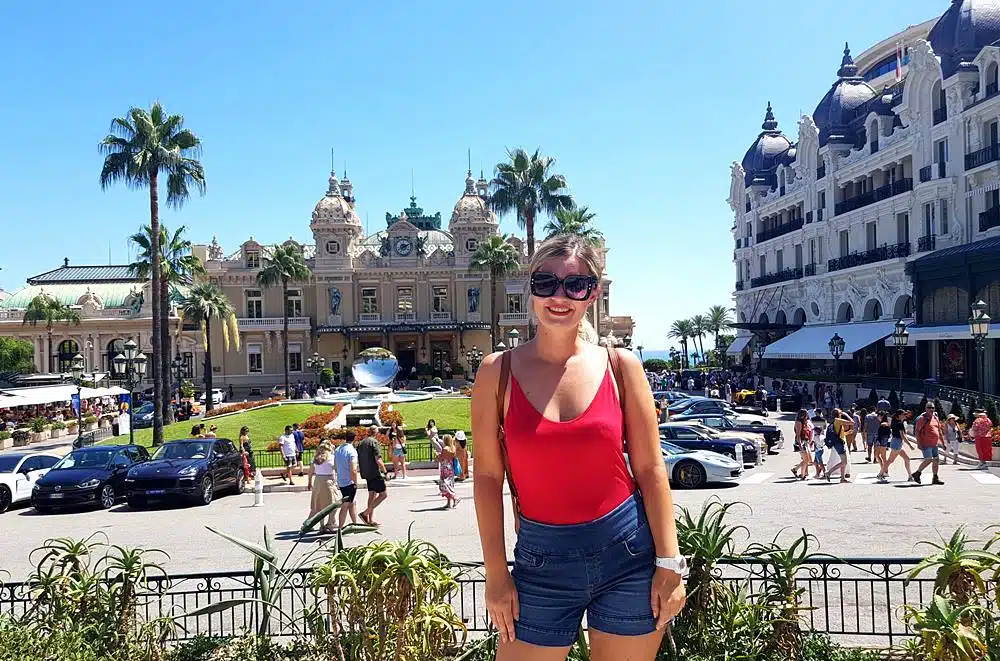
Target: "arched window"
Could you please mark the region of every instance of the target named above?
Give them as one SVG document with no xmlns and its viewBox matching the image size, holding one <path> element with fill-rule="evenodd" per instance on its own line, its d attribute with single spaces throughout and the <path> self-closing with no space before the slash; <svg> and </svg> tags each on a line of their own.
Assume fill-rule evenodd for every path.
<svg viewBox="0 0 1000 661">
<path fill-rule="evenodd" d="M 845 323 L 853 321 L 853 309 L 850 303 L 845 302 L 841 304 L 838 310 L 837 319 L 837 323 Z"/>
<path fill-rule="evenodd" d="M 991 62 L 987 65 L 986 72 L 986 97 L 992 97 L 998 93 L 998 66 L 996 62 Z"/>
<path fill-rule="evenodd" d="M 79 353 L 79 348 L 77 343 L 73 340 L 63 340 L 58 346 L 57 352 L 58 364 L 58 370 L 62 373 L 67 373 L 71 371 L 73 358 Z"/>
<path fill-rule="evenodd" d="M 912 297 L 908 295 L 902 295 L 895 301 L 893 312 L 893 317 L 897 319 L 902 318 L 912 318 L 914 314 Z"/>
<path fill-rule="evenodd" d="M 777 311 L 775 318 L 775 324 L 787 325 L 787 319 L 784 311 Z"/>
<path fill-rule="evenodd" d="M 794 311 L 793 317 L 793 324 L 800 326 L 806 324 L 806 314 L 804 309 L 799 308 Z"/>
<path fill-rule="evenodd" d="M 105 372 L 113 372 L 113 358 L 120 353 L 124 353 L 124 348 L 125 340 L 119 338 L 111 341 L 107 344 L 106 352 L 103 357 L 103 368 Z"/>
<path fill-rule="evenodd" d="M 758 323 L 763 324 L 769 324 L 770 322 L 769 318 L 767 314 L 768 313 L 761 313 L 758 320 Z"/>
<path fill-rule="evenodd" d="M 880 319 L 883 315 L 883 310 L 880 302 L 876 299 L 871 299 L 866 303 L 864 315 L 864 320 L 869 321 L 875 321 Z"/>
</svg>

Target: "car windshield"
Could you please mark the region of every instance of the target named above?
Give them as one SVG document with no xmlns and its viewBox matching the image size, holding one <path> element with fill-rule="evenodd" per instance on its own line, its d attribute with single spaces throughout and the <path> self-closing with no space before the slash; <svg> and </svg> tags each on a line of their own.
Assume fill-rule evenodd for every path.
<svg viewBox="0 0 1000 661">
<path fill-rule="evenodd" d="M 150 413 L 153 411 L 154 407 L 152 403 L 145 403 L 135 410 L 135 413 L 140 414 Z"/>
<path fill-rule="evenodd" d="M 54 466 L 52 470 L 105 467 L 110 463 L 112 456 L 118 452 L 118 448 L 109 448 L 109 449 L 74 451 L 64 457 Z"/>
<path fill-rule="evenodd" d="M 697 431 L 708 437 L 712 438 L 716 438 L 722 435 L 718 431 L 710 427 L 703 424 L 699 424 L 695 427 L 696 431 Z"/>
<path fill-rule="evenodd" d="M 660 445 L 663 452 L 669 455 L 684 454 L 689 453 L 690 451 L 670 443 L 661 440 Z"/>
<path fill-rule="evenodd" d="M 190 442 L 177 442 L 165 444 L 158 449 L 152 458 L 155 460 L 164 459 L 204 459 L 208 457 L 211 451 L 212 442 L 188 441 Z"/>
<path fill-rule="evenodd" d="M 17 455 L 13 455 L 9 456 L 0 456 L 0 473 L 12 473 L 21 460 L 21 456 Z"/>
</svg>

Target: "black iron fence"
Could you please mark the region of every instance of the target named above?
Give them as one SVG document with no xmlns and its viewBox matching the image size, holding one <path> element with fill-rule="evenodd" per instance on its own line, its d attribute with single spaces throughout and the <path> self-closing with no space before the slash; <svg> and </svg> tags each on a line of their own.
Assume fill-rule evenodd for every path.
<svg viewBox="0 0 1000 661">
<path fill-rule="evenodd" d="M 431 462 L 436 461 L 436 456 L 431 445 L 430 441 L 418 441 L 406 443 L 406 462 Z M 285 467 L 284 460 L 281 451 L 254 450 L 255 467 L 263 469 L 275 469 Z M 391 459 L 391 448 L 383 446 L 382 451 L 383 460 L 389 467 Z M 308 449 L 303 454 L 303 463 L 308 464 L 313 460 L 314 450 Z M 471 453 L 472 446 L 471 440 L 467 446 Z"/>
<path fill-rule="evenodd" d="M 897 643 L 911 633 L 904 620 L 904 607 L 926 604 L 932 596 L 933 574 L 908 582 L 907 575 L 920 560 L 915 558 L 816 559 L 801 566 L 796 573 L 798 587 L 804 589 L 801 597 L 803 626 L 817 633 L 826 633 L 843 643 L 874 646 Z M 138 612 L 147 619 L 167 616 L 180 617 L 183 627 L 176 630 L 178 638 L 234 635 L 258 626 L 261 611 L 252 603 L 221 612 L 197 617 L 182 617 L 186 613 L 223 600 L 260 598 L 252 572 L 215 572 L 152 578 L 139 600 Z M 471 632 L 487 632 L 489 624 L 484 602 L 485 578 L 482 565 L 456 565 L 459 583 L 448 600 Z M 715 570 L 718 578 L 734 587 L 746 586 L 750 594 L 759 594 L 771 585 L 778 571 L 774 565 L 757 559 L 735 558 L 721 562 Z M 305 609 L 324 603 L 311 588 L 308 569 L 297 572 L 281 593 L 276 606 L 286 613 L 298 618 Z M 32 586 L 26 583 L 8 583 L 0 586 L 0 616 L 20 617 L 29 612 L 33 603 Z M 289 636 L 288 621 L 274 616 L 270 633 L 275 636 Z"/>
</svg>

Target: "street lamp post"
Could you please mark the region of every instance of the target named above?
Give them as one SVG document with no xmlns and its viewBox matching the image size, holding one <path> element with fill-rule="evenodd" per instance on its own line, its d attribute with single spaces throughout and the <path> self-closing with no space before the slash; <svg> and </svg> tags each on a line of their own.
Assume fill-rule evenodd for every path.
<svg viewBox="0 0 1000 661">
<path fill-rule="evenodd" d="M 519 343 L 519 338 L 520 334 L 516 328 L 512 328 L 507 334 L 508 342 L 509 346 L 513 349 L 517 347 Z"/>
<path fill-rule="evenodd" d="M 147 358 L 144 354 L 138 351 L 138 345 L 130 338 L 124 345 L 124 352 L 115 356 L 112 362 L 114 371 L 119 378 L 124 379 L 130 395 L 129 410 L 129 431 L 130 443 L 134 443 L 134 426 L 133 422 L 134 400 L 134 387 L 142 381 L 146 372 Z M 208 397 L 213 396 L 209 392 Z"/>
<path fill-rule="evenodd" d="M 483 351 L 479 350 L 477 346 L 473 346 L 467 354 L 467 359 L 470 367 L 470 371 L 473 382 L 476 376 L 476 373 L 484 357 Z"/>
<path fill-rule="evenodd" d="M 759 382 L 762 382 L 763 377 L 762 374 L 762 360 L 766 349 L 766 345 L 758 339 L 755 349 L 756 355 L 758 359 L 757 364 L 757 377 Z"/>
<path fill-rule="evenodd" d="M 325 367 L 327 361 L 315 351 L 314 353 L 306 362 L 307 369 L 313 370 L 316 376 L 315 380 L 318 387 L 320 383 L 320 378 L 322 371 Z"/>
<path fill-rule="evenodd" d="M 71 371 L 74 382 L 77 388 L 77 422 L 78 440 L 82 435 L 82 387 L 83 377 L 85 370 L 85 361 L 83 356 L 77 354 L 72 360 L 71 367 Z"/>
<path fill-rule="evenodd" d="M 503 352 L 507 350 L 507 347 L 502 340 L 501 341 L 497 343 L 495 350 L 499 352 Z"/>
<path fill-rule="evenodd" d="M 845 348 L 845 340 L 835 333 L 828 343 L 829 349 L 835 360 L 835 383 L 836 381 L 835 398 L 838 408 L 840 405 L 839 397 L 840 389 L 840 374 L 839 363 Z"/>
<path fill-rule="evenodd" d="M 987 305 L 984 301 L 980 300 L 971 306 L 972 314 L 968 321 L 971 334 L 975 342 L 977 352 L 978 368 L 978 385 L 981 393 L 986 393 L 985 382 L 985 344 L 989 331 L 991 319 L 987 312 Z"/>
<path fill-rule="evenodd" d="M 182 399 L 181 376 L 184 363 L 180 355 L 178 353 L 171 362 L 172 373 L 176 382 L 176 404 L 179 408 Z"/>
<path fill-rule="evenodd" d="M 897 392 L 902 397 L 903 379 L 903 360 L 905 348 L 908 344 L 909 334 L 906 328 L 906 323 L 899 319 L 895 324 L 892 338 L 897 351 L 898 383 Z"/>
</svg>

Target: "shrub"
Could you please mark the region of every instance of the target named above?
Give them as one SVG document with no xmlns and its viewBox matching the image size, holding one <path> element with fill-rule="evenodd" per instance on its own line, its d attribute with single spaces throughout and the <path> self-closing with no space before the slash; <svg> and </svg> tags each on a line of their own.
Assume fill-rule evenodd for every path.
<svg viewBox="0 0 1000 661">
<path fill-rule="evenodd" d="M 16 444 L 22 444 L 27 442 L 29 438 L 29 432 L 23 429 L 19 429 L 14 431 L 11 437 Z"/>
<path fill-rule="evenodd" d="M 890 405 L 890 410 L 893 412 L 900 408 L 900 402 L 899 395 L 894 389 L 889 392 L 888 400 Z"/>
<path fill-rule="evenodd" d="M 66 424 L 67 429 L 74 430 L 78 427 L 78 423 L 76 419 L 72 419 L 67 421 L 66 420 L 65 426 Z"/>
<path fill-rule="evenodd" d="M 669 366 L 667 362 L 661 359 L 655 358 L 650 358 L 643 361 L 643 366 L 646 371 L 657 372 L 668 370 Z"/>
<path fill-rule="evenodd" d="M 330 368 L 325 368 L 320 372 L 319 379 L 320 385 L 325 387 L 333 385 L 334 379 L 334 371 Z"/>
<path fill-rule="evenodd" d="M 279 452 L 281 449 L 280 443 L 277 441 L 271 441 L 266 445 L 265 450 L 268 452 Z"/>
<path fill-rule="evenodd" d="M 389 403 L 385 402 L 380 404 L 378 415 L 378 418 L 382 425 L 387 427 L 392 425 L 394 423 L 401 427 L 404 423 L 404 419 L 402 415 L 399 411 L 390 409 Z"/>
<path fill-rule="evenodd" d="M 434 377 L 432 380 L 432 384 L 436 386 L 442 386 L 443 384 L 443 380 L 439 377 Z"/>
<path fill-rule="evenodd" d="M 83 424 L 96 424 L 98 420 L 97 417 L 92 414 L 88 414 L 88 415 L 83 417 Z"/>
<path fill-rule="evenodd" d="M 284 397 L 276 397 L 265 400 L 250 402 L 244 402 L 216 408 L 209 412 L 205 413 L 203 420 L 221 415 L 254 409 L 273 404 L 284 400 Z"/>
<path fill-rule="evenodd" d="M 36 433 L 40 433 L 46 430 L 50 423 L 46 418 L 38 416 L 32 419 L 29 423 L 29 427 L 31 431 Z"/>
<path fill-rule="evenodd" d="M 66 429 L 66 424 L 60 421 L 54 421 L 51 425 L 51 429 L 54 430 L 62 430 Z"/>
<path fill-rule="evenodd" d="M 938 398 L 934 398 L 933 402 L 937 416 L 938 416 L 939 420 L 944 421 L 947 415 L 944 409 L 942 402 Z"/>
<path fill-rule="evenodd" d="M 454 375 L 465 375 L 465 368 L 463 364 L 457 362 L 453 364 L 453 371 L 452 369 Z"/>
<path fill-rule="evenodd" d="M 195 386 L 191 380 L 183 380 L 180 387 L 182 398 L 194 398 L 196 391 Z"/>
<path fill-rule="evenodd" d="M 993 399 L 988 399 L 986 402 L 985 410 L 994 427 L 1000 425 L 1000 416 L 998 416 L 998 412 L 996 404 Z"/>
<path fill-rule="evenodd" d="M 312 450 L 316 449 L 319 445 L 321 441 L 320 436 L 307 436 L 304 440 L 303 445 L 304 449 L 308 450 Z"/>
<path fill-rule="evenodd" d="M 874 410 L 877 408 L 877 404 L 879 400 L 879 396 L 877 390 L 874 388 L 872 388 L 869 393 L 867 399 L 867 405 L 870 410 Z"/>
<path fill-rule="evenodd" d="M 11 439 L 12 437 L 12 433 L 8 431 L 0 431 L 0 441 L 5 440 Z"/>
</svg>

